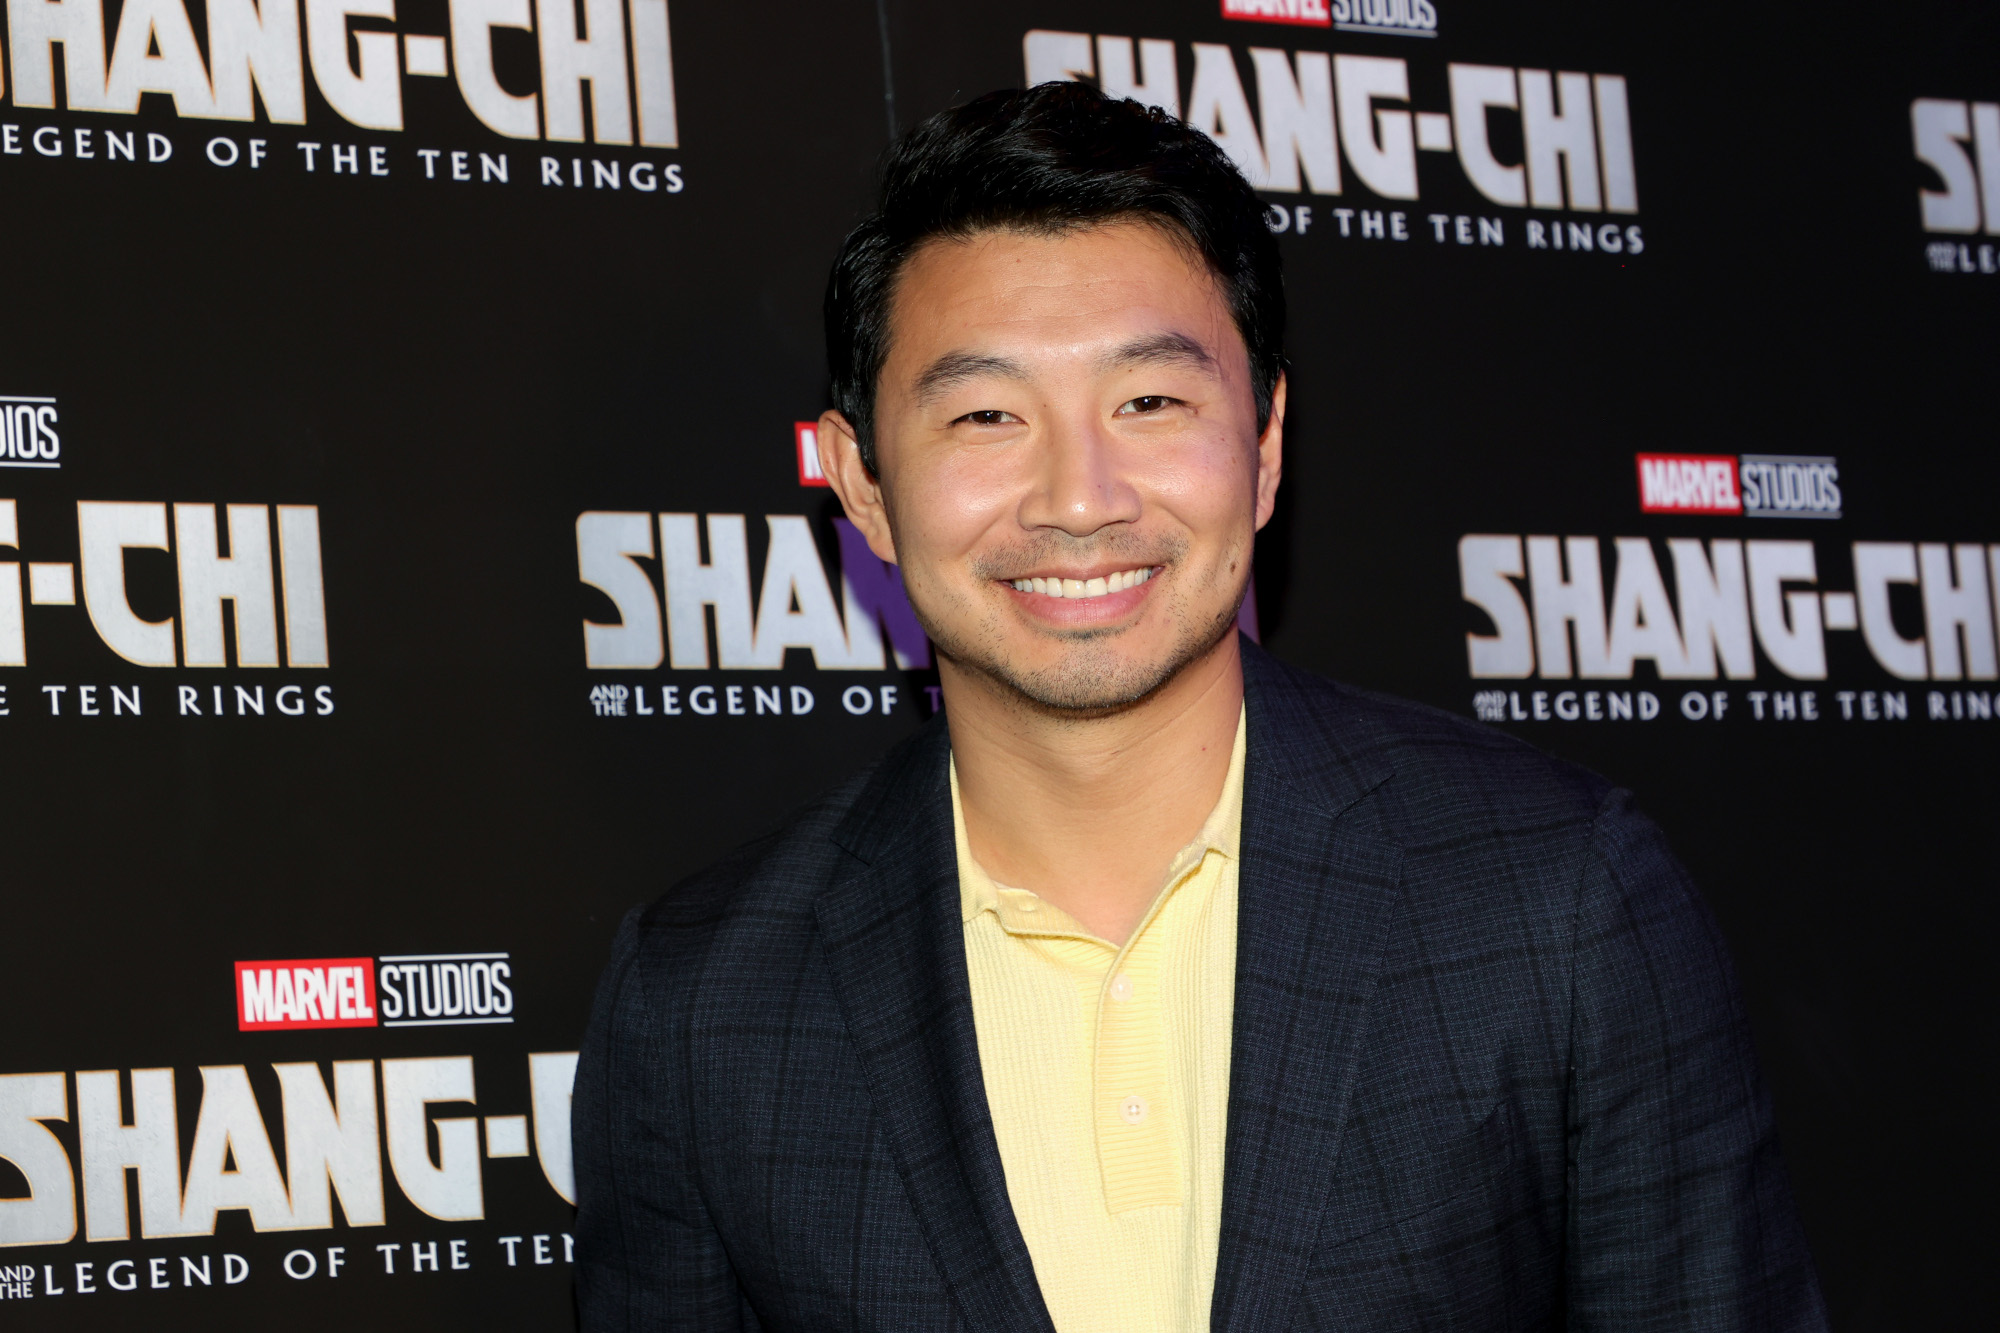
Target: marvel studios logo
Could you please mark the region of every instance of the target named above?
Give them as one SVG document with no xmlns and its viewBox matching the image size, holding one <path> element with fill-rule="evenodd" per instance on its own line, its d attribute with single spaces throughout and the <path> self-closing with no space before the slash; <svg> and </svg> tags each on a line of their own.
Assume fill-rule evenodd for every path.
<svg viewBox="0 0 2000 1333">
<path fill-rule="evenodd" d="M 0 467 L 54 469 L 60 468 L 61 442 L 57 431 L 58 411 L 54 397 L 0 396 Z"/>
<path fill-rule="evenodd" d="M 811 487 L 828 487 L 829 483 L 826 477 L 818 446 L 818 422 L 794 422 L 794 428 L 796 453 L 800 485 Z"/>
<path fill-rule="evenodd" d="M 1430 0 L 1221 0 L 1221 16 L 1226 19 L 1316 27 L 1329 27 L 1344 31 L 1404 36 L 1435 37 L 1438 13 Z"/>
<path fill-rule="evenodd" d="M 1636 455 L 1642 513 L 1655 513 L 1838 519 L 1843 515 L 1837 460 L 1827 456 L 1640 454 Z"/>
<path fill-rule="evenodd" d="M 509 953 L 452 953 L 429 955 L 390 955 L 366 958 L 240 961 L 234 964 L 240 1031 L 373 1027 L 424 1027 L 512 1023 L 515 1005 Z"/>
</svg>

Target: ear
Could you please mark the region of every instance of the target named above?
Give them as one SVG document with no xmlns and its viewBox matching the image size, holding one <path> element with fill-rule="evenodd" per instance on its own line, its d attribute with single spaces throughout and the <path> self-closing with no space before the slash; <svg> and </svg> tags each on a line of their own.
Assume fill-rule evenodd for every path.
<svg viewBox="0 0 2000 1333">
<path fill-rule="evenodd" d="M 852 426 L 840 411 L 828 410 L 819 418 L 817 436 L 821 465 L 831 488 L 839 498 L 848 517 L 879 558 L 897 564 L 894 544 L 880 483 L 862 461 L 858 439 Z"/>
<path fill-rule="evenodd" d="M 1259 531 L 1268 523 L 1274 511 L 1276 496 L 1282 473 L 1283 426 L 1288 382 L 1282 371 L 1274 386 L 1268 422 L 1258 441 L 1255 495 L 1255 526 Z"/>
</svg>

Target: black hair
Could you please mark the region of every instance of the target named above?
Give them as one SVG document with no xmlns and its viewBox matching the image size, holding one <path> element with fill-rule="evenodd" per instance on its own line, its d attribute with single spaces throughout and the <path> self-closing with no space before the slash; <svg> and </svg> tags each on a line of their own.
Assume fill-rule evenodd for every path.
<svg viewBox="0 0 2000 1333">
<path fill-rule="evenodd" d="M 890 149 L 885 161 L 877 211 L 847 235 L 829 280 L 823 307 L 833 402 L 856 432 L 864 465 L 875 472 L 873 397 L 886 354 L 890 305 L 900 271 L 918 246 L 933 238 L 962 239 L 990 229 L 1058 233 L 1131 218 L 1152 222 L 1193 246 L 1218 281 L 1248 351 L 1258 427 L 1264 428 L 1282 369 L 1285 308 L 1278 247 L 1253 188 L 1211 137 L 1156 108 L 1106 96 L 1087 83 L 1053 82 L 1027 89 L 993 92 L 925 119 Z"/>
</svg>

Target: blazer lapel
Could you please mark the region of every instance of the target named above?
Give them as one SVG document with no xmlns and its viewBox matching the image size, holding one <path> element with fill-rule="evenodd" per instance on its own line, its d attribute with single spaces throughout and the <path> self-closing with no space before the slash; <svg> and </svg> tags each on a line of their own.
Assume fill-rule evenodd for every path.
<svg viewBox="0 0 2000 1333">
<path fill-rule="evenodd" d="M 1391 774 L 1386 762 L 1360 745 L 1324 690 L 1301 691 L 1282 668 L 1249 644 L 1244 645 L 1248 738 L 1239 893 L 1237 972 L 1221 1231 L 1211 1325 L 1218 1333 L 1287 1328 L 1334 1173 L 1376 974 L 1398 905 L 1400 852 L 1365 798 Z"/>
<path fill-rule="evenodd" d="M 1004 1173 L 984 1091 L 965 960 L 948 781 L 948 737 L 941 719 L 888 757 L 832 838 L 850 854 L 816 904 L 834 985 L 912 1202 L 942 1275 L 972 1329 L 1053 1331 L 1006 1189 Z"/>
</svg>

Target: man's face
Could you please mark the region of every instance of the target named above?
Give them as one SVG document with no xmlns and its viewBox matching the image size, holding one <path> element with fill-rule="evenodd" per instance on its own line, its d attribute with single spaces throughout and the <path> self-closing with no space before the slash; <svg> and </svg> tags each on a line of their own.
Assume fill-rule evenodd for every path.
<svg viewBox="0 0 2000 1333">
<path fill-rule="evenodd" d="M 891 311 L 889 347 L 875 397 L 877 481 L 860 466 L 845 420 L 829 412 L 820 439 L 835 442 L 834 479 L 849 512 L 878 555 L 899 563 L 915 611 L 944 658 L 1051 709 L 1101 711 L 1142 699 L 1216 644 L 1231 625 L 1249 574 L 1254 533 L 1269 519 L 1279 475 L 1283 383 L 1260 438 L 1245 346 L 1216 283 L 1196 254 L 1152 225 L 1126 221 L 1054 237 L 1002 231 L 922 246 L 904 268 Z"/>
</svg>

